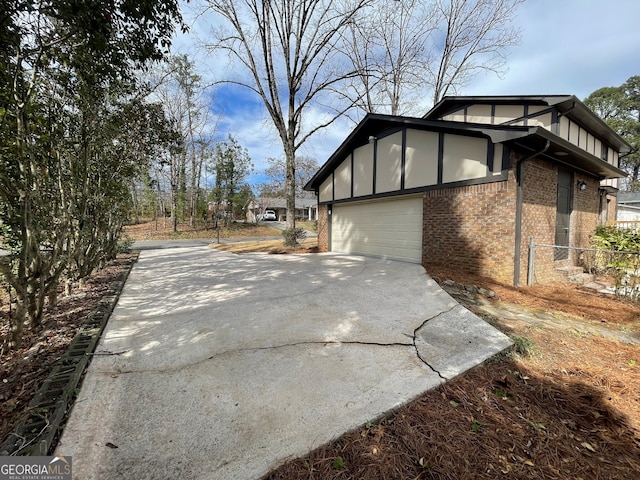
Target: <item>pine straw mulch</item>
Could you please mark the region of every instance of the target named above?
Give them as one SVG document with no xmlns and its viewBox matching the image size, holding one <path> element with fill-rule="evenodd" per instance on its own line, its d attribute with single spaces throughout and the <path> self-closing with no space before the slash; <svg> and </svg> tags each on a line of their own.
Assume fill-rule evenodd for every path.
<svg viewBox="0 0 640 480">
<path fill-rule="evenodd" d="M 474 284 L 492 290 L 496 293 L 496 299 L 508 303 L 539 311 L 554 312 L 562 312 L 582 319 L 588 322 L 595 322 L 615 326 L 634 329 L 640 334 L 640 304 L 629 300 L 617 299 L 610 295 L 601 294 L 588 290 L 577 284 L 565 283 L 556 283 L 541 285 L 536 284 L 530 287 L 517 287 L 498 282 L 489 278 L 470 274 L 438 265 L 430 265 L 427 270 L 430 276 L 437 280 L 446 279 L 452 279 L 463 284 Z"/>
<path fill-rule="evenodd" d="M 510 321 L 508 325 L 495 318 L 490 320 L 505 331 L 525 337 L 536 345 L 529 356 L 504 355 L 472 370 L 391 413 L 379 421 L 348 433 L 302 458 L 289 461 L 265 477 L 269 479 L 484 479 L 507 478 L 530 479 L 636 479 L 640 471 L 640 350 L 638 346 L 616 342 L 575 330 L 562 331 Z M 434 268 L 428 270 L 432 276 L 493 289 L 500 301 L 517 303 L 525 308 L 576 315 L 590 322 L 608 321 L 605 325 L 637 331 L 640 315 L 638 306 L 602 296 L 587 294 L 570 285 L 517 289 L 442 268 L 438 271 Z"/>
<path fill-rule="evenodd" d="M 4 440 L 18 422 L 27 415 L 29 403 L 49 374 L 54 364 L 63 354 L 79 328 L 92 310 L 96 308 L 102 298 L 109 290 L 110 284 L 117 279 L 128 269 L 133 257 L 128 254 L 122 254 L 104 268 L 95 272 L 84 283 L 81 289 L 77 287 L 69 297 L 65 297 L 60 293 L 58 304 L 52 309 L 46 308 L 41 329 L 34 331 L 25 326 L 21 349 L 13 350 L 8 349 L 9 328 L 8 323 L 9 307 L 6 292 L 0 305 L 0 382 L 0 443 Z"/>
</svg>

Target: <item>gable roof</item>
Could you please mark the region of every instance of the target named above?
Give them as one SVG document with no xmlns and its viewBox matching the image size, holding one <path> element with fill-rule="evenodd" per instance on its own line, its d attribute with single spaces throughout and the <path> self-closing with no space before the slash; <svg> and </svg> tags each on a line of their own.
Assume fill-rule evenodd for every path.
<svg viewBox="0 0 640 480">
<path fill-rule="evenodd" d="M 369 142 L 371 137 L 391 128 L 408 127 L 462 135 L 489 137 L 493 143 L 503 143 L 533 152 L 540 151 L 549 140 L 551 147 L 548 151 L 548 155 L 560 154 L 567 157 L 551 157 L 556 161 L 584 171 L 597 177 L 604 178 L 625 177 L 626 173 L 541 127 L 535 126 L 493 125 L 427 119 L 423 118 L 394 116 L 378 114 L 367 114 L 364 118 L 305 186 L 304 190 L 317 190 L 330 173 L 342 162 L 353 149 Z M 572 158 L 579 160 L 579 164 L 571 163 Z"/>
<path fill-rule="evenodd" d="M 632 147 L 581 101 L 574 95 L 526 95 L 524 96 L 465 96 L 445 97 L 432 108 L 423 118 L 430 119 L 436 119 L 467 105 L 476 104 L 490 104 L 503 105 L 530 104 L 554 107 L 562 114 L 574 120 L 607 141 L 610 145 L 616 147 L 621 154 L 628 153 Z"/>
</svg>

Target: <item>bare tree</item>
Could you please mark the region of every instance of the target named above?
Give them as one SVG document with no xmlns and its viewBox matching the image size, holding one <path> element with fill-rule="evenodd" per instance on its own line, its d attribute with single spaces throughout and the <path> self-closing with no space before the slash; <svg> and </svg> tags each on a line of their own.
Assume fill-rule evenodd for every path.
<svg viewBox="0 0 640 480">
<path fill-rule="evenodd" d="M 444 34 L 444 46 L 438 51 L 439 63 L 428 62 L 429 83 L 433 86 L 433 103 L 437 102 L 451 91 L 455 92 L 469 81 L 472 76 L 482 71 L 492 71 L 499 75 L 505 71 L 504 51 L 509 47 L 518 44 L 520 40 L 520 32 L 511 26 L 511 21 L 518 7 L 524 0 L 436 0 L 435 7 L 441 16 L 440 27 L 440 34 Z"/>
<path fill-rule="evenodd" d="M 410 104 L 419 100 L 424 88 L 424 65 L 430 61 L 433 54 L 428 47 L 429 40 L 437 26 L 435 9 L 421 0 L 406 0 L 401 2 L 378 2 L 374 8 L 370 9 L 356 21 L 349 24 L 344 41 L 344 51 L 352 62 L 357 75 L 347 80 L 345 88 L 335 89 L 335 93 L 353 103 L 361 110 L 368 112 L 382 112 L 397 115 L 407 113 Z"/>
<path fill-rule="evenodd" d="M 434 104 L 444 96 L 465 86 L 473 76 L 482 71 L 492 71 L 499 75 L 505 71 L 505 50 L 519 42 L 519 31 L 511 26 L 512 19 L 523 0 L 432 0 L 428 2 L 417 0 L 408 0 L 400 2 L 378 2 L 374 10 L 350 25 L 344 48 L 358 74 L 337 92 L 365 112 L 399 114 L 416 113 L 425 106 L 421 100 L 430 96 Z"/>
<path fill-rule="evenodd" d="M 244 67 L 249 75 L 248 80 L 228 79 L 233 83 L 248 88 L 261 97 L 283 145 L 286 165 L 287 229 L 295 228 L 295 184 L 296 152 L 312 134 L 335 121 L 336 116 L 310 127 L 303 124 L 303 114 L 310 105 L 340 80 L 350 77 L 354 73 L 334 65 L 338 52 L 337 45 L 346 26 L 353 22 L 358 12 L 371 4 L 375 0 L 207 0 L 208 7 L 225 19 L 228 29 L 217 33 L 217 44 L 211 47 L 225 50 Z"/>
<path fill-rule="evenodd" d="M 267 176 L 267 181 L 260 185 L 260 196 L 265 197 L 283 197 L 286 189 L 286 161 L 282 158 L 267 158 L 268 165 L 263 173 Z M 312 198 L 315 193 L 302 190 L 304 186 L 318 170 L 320 166 L 317 161 L 313 158 L 305 156 L 296 156 L 296 198 Z"/>
<path fill-rule="evenodd" d="M 155 72 L 152 78 L 153 90 L 151 97 L 157 99 L 161 102 L 174 130 L 179 134 L 181 147 L 172 149 L 167 158 L 158 159 L 159 163 L 156 167 L 156 173 L 160 172 L 165 174 L 168 180 L 173 231 L 177 231 L 178 219 L 183 216 L 188 203 L 190 225 L 195 227 L 195 219 L 199 204 L 202 200 L 201 180 L 203 176 L 204 153 L 211 142 L 215 129 L 215 123 L 211 122 L 210 108 L 204 97 L 204 88 L 201 83 L 201 77 L 195 73 L 195 64 L 185 55 L 171 57 L 162 69 Z"/>
</svg>

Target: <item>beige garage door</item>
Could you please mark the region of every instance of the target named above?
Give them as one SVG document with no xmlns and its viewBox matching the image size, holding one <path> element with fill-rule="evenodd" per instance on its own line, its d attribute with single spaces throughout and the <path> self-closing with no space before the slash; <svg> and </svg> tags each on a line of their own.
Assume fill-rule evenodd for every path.
<svg viewBox="0 0 640 480">
<path fill-rule="evenodd" d="M 422 196 L 417 197 L 404 197 L 365 202 L 334 205 L 332 210 L 331 249 L 336 252 L 353 253 L 376 256 L 397 260 L 420 263 L 422 256 L 422 219 L 423 203 Z"/>
</svg>

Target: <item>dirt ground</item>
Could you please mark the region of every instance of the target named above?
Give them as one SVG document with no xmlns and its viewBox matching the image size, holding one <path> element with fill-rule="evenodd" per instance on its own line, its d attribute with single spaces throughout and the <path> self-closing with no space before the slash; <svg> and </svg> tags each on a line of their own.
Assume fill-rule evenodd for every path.
<svg viewBox="0 0 640 480">
<path fill-rule="evenodd" d="M 97 307 L 103 295 L 108 292 L 110 284 L 128 268 L 132 260 L 131 255 L 123 254 L 105 268 L 94 273 L 82 286 L 76 285 L 71 295 L 66 298 L 60 291 L 58 303 L 54 308 L 46 308 L 41 328 L 36 331 L 30 329 L 25 325 L 22 347 L 17 350 L 9 350 L 7 346 L 9 334 L 8 323 L 9 307 L 6 294 L 2 296 L 0 307 L 0 372 L 0 443 L 19 421 L 27 416 L 29 403 L 49 374 L 54 364 L 63 354 L 79 328 L 93 309 Z"/>
<path fill-rule="evenodd" d="M 125 226 L 124 233 L 133 240 L 161 240 L 184 239 L 216 239 L 219 233 L 221 238 L 261 237 L 278 236 L 282 236 L 282 231 L 264 224 L 258 224 L 238 222 L 234 222 L 228 227 L 221 227 L 219 231 L 214 228 L 191 228 L 187 222 L 179 223 L 177 232 L 173 232 L 170 218 L 156 220 L 152 221 L 145 220 L 140 223 Z"/>
<path fill-rule="evenodd" d="M 640 470 L 640 346 L 605 339 L 576 329 L 559 331 L 549 327 L 495 318 L 486 318 L 504 331 L 525 340 L 520 352 L 502 356 L 472 370 L 391 413 L 341 437 L 303 458 L 291 460 L 266 477 L 272 479 L 484 479 L 507 478 L 530 479 L 636 479 Z M 2 306 L 3 323 L 0 329 L 0 437 L 4 437 L 22 417 L 29 402 L 87 314 L 96 305 L 107 286 L 126 266 L 127 258 L 123 257 L 106 269 L 98 272 L 69 298 L 61 297 L 58 305 L 47 312 L 43 328 L 37 332 L 27 332 L 22 349 L 10 353 L 6 347 L 6 300 Z M 439 281 L 448 279 L 493 290 L 496 294 L 495 301 L 515 304 L 535 312 L 543 311 L 631 334 L 640 333 L 640 306 L 586 292 L 573 285 L 559 285 L 516 288 L 432 266 L 428 272 Z M 252 251 L 249 243 L 240 251 Z"/>
</svg>

